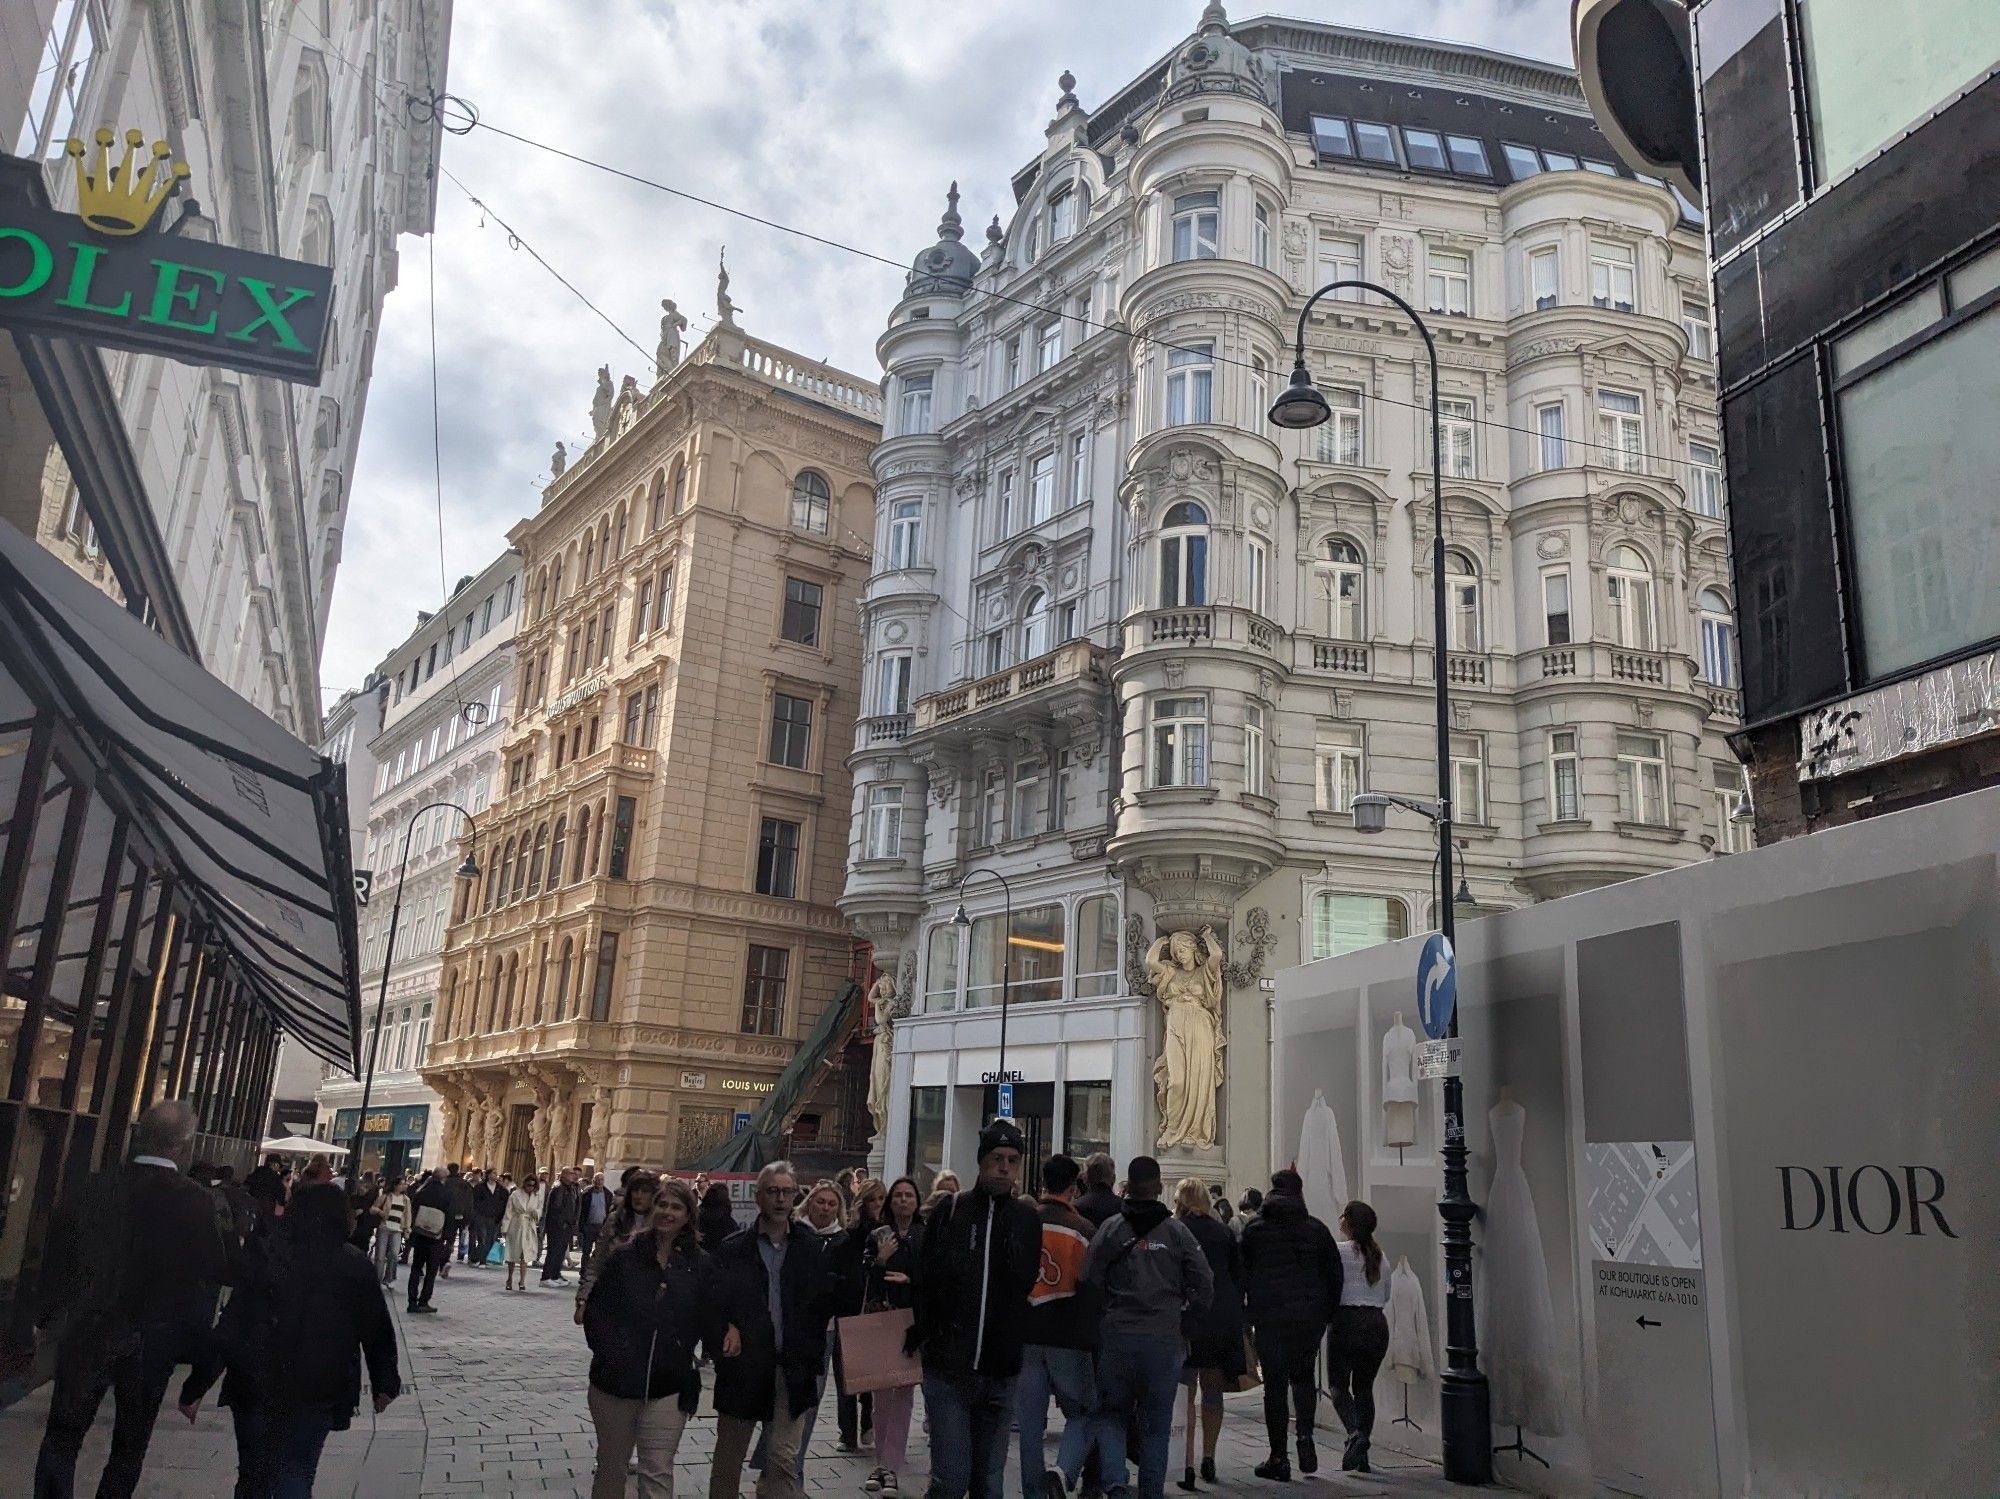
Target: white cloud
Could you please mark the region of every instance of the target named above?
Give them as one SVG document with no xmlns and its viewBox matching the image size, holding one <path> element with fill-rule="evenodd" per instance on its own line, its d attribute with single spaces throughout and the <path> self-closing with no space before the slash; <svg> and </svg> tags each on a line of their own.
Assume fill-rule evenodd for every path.
<svg viewBox="0 0 2000 1499">
<path fill-rule="evenodd" d="M 960 180 L 968 239 L 977 247 L 988 218 L 1011 209 L 1010 175 L 1036 155 L 1066 67 L 1086 108 L 1104 100 L 1190 33 L 1201 10 L 1196 0 L 1017 0 L 1002 5 L 891 0 L 460 0 L 456 7 L 447 86 L 494 125 L 905 263 L 932 242 L 947 182 Z M 725 241 L 740 321 L 750 333 L 873 378 L 875 338 L 901 289 L 900 272 L 479 131 L 445 140 L 444 165 L 649 353 L 644 357 L 560 285 L 448 181 L 440 183 L 437 234 L 402 242 L 401 281 L 386 307 L 321 675 L 329 694 L 358 682 L 442 596 L 431 456 L 431 376 L 426 257 L 434 254 L 446 580 L 479 570 L 505 545 L 506 530 L 535 506 L 555 440 L 585 441 L 596 366 L 648 380 L 661 296 L 675 297 L 699 339 L 712 315 L 716 252 Z M 1565 61 L 1567 0 L 1411 0 L 1392 17 L 1399 30 Z M 1305 19 L 1381 26 L 1385 8 L 1349 0 L 1291 6 Z"/>
</svg>

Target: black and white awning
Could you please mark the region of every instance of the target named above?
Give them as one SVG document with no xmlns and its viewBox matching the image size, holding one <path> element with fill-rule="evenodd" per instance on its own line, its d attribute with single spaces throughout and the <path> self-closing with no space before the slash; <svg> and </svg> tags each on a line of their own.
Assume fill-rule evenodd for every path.
<svg viewBox="0 0 2000 1499">
<path fill-rule="evenodd" d="M 323 1059 L 353 1068 L 358 1063 L 358 951 L 344 774 L 12 526 L 0 522 L 0 649 L 9 673 L 34 698 L 66 719 L 93 754 L 125 809 L 171 859 L 188 894 L 229 955 L 237 975 L 260 999 L 278 1025 Z"/>
</svg>

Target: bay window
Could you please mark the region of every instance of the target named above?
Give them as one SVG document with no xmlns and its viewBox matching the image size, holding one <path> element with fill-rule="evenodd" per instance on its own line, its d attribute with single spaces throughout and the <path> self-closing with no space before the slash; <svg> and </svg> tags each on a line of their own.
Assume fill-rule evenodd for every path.
<svg viewBox="0 0 2000 1499">
<path fill-rule="evenodd" d="M 900 433 L 906 435 L 929 433 L 932 429 L 932 409 L 933 375 L 927 373 L 903 376 L 901 384 Z"/>
<path fill-rule="evenodd" d="M 1321 812 L 1346 813 L 1351 812 L 1353 799 L 1364 787 L 1363 731 L 1357 726 L 1321 724 L 1317 729 L 1315 739 L 1315 807 Z"/>
<path fill-rule="evenodd" d="M 1600 461 L 1617 470 L 1627 472 L 1643 472 L 1645 442 L 1641 397 L 1635 393 L 1601 389 L 1598 394 Z"/>
<path fill-rule="evenodd" d="M 903 500 L 892 503 L 889 533 L 889 566 L 893 569 L 906 569 L 919 566 L 919 545 L 921 537 L 922 504 L 921 500 Z"/>
<path fill-rule="evenodd" d="M 1590 281 L 1592 302 L 1596 307 L 1630 313 L 1635 305 L 1636 265 L 1633 248 L 1593 240 L 1590 246 Z"/>
<path fill-rule="evenodd" d="M 1199 787 L 1208 784 L 1207 726 L 1207 700 L 1198 696 L 1159 697 L 1151 703 L 1150 766 L 1149 783 L 1154 787 Z"/>
<path fill-rule="evenodd" d="M 1191 502 L 1179 502 L 1170 507 L 1164 517 L 1159 539 L 1159 608 L 1195 607 L 1206 604 L 1206 553 L 1208 542 L 1208 519 L 1205 509 Z"/>
<path fill-rule="evenodd" d="M 994 913 L 972 919 L 966 1008 L 997 1006 L 1001 1001 L 1003 979 L 1010 982 L 1009 1005 L 1061 1000 L 1066 953 L 1064 907 L 1051 903 L 1014 911 L 1010 931 L 1005 913 Z"/>
<path fill-rule="evenodd" d="M 1453 801 L 1452 814 L 1454 823 L 1478 825 L 1487 822 L 1483 746 L 1478 736 L 1454 735 L 1450 739 L 1450 782 Z"/>
<path fill-rule="evenodd" d="M 1529 299 L 1531 307 L 1542 311 L 1558 304 L 1560 289 L 1560 254 L 1556 246 L 1534 250 L 1529 257 Z"/>
<path fill-rule="evenodd" d="M 1466 554 L 1453 550 L 1446 553 L 1446 573 L 1448 648 L 1455 651 L 1473 653 L 1483 649 L 1480 613 L 1480 582 L 1475 565 Z"/>
<path fill-rule="evenodd" d="M 1703 589 L 1697 599 L 1701 652 L 1701 676 L 1704 681 L 1719 687 L 1734 688 L 1739 685 L 1735 649 L 1733 616 L 1724 597 L 1716 589 Z"/>
<path fill-rule="evenodd" d="M 1165 425 L 1205 424 L 1211 421 L 1214 374 L 1214 346 L 1211 341 L 1168 348 Z"/>
<path fill-rule="evenodd" d="M 1549 797 L 1548 817 L 1553 821 L 1572 821 L 1581 819 L 1580 780 L 1580 762 L 1578 750 L 1578 736 L 1576 730 L 1557 730 L 1550 733 L 1548 759 Z"/>
<path fill-rule="evenodd" d="M 1248 795 L 1267 796 L 1266 775 L 1266 754 L 1265 709 L 1258 704 L 1245 704 L 1243 725 L 1244 759 L 1244 790 Z"/>
<path fill-rule="evenodd" d="M 1315 455 L 1317 462 L 1359 467 L 1363 459 L 1362 424 L 1362 395 L 1357 388 L 1325 387 L 1322 391 L 1330 409 L 1330 419 L 1317 428 Z"/>
<path fill-rule="evenodd" d="M 864 857 L 874 860 L 891 859 L 900 856 L 902 847 L 903 788 L 899 785 L 871 785 L 867 792 Z"/>
<path fill-rule="evenodd" d="M 1027 524 L 1031 526 L 1040 524 L 1052 518 L 1055 508 L 1056 452 L 1051 448 L 1031 457 L 1028 487 L 1028 509 Z"/>
<path fill-rule="evenodd" d="M 1628 823 L 1664 826 L 1668 820 L 1667 776 L 1663 742 L 1659 735 L 1619 732 L 1616 741 L 1616 757 L 1620 820 Z"/>
<path fill-rule="evenodd" d="M 1325 609 L 1324 626 L 1327 636 L 1337 640 L 1358 641 L 1365 638 L 1365 564 L 1362 554 L 1353 543 L 1341 538 L 1331 538 L 1325 544 L 1325 559 L 1316 565 L 1315 572 Z"/>
<path fill-rule="evenodd" d="M 1619 545 L 1612 548 L 1608 559 L 1607 586 L 1612 641 L 1615 645 L 1634 650 L 1652 650 L 1656 648 L 1652 592 L 1652 577 L 1645 558 L 1630 546 Z"/>
<path fill-rule="evenodd" d="M 1209 191 L 1178 195 L 1174 200 L 1171 224 L 1171 258 L 1175 261 L 1219 258 L 1219 192 Z"/>
</svg>

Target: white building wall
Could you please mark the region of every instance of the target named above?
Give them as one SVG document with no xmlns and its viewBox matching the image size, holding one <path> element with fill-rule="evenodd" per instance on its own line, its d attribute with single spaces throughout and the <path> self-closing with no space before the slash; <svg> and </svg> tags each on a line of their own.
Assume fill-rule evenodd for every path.
<svg viewBox="0 0 2000 1499">
<path fill-rule="evenodd" d="M 250 8 L 202 0 L 166 5 L 134 0 L 39 0 L 0 16 L 0 147 L 48 159 L 50 192 L 57 207 L 74 205 L 75 183 L 62 141 L 106 126 L 167 140 L 193 171 L 182 201 L 198 201 L 204 220 L 186 230 L 237 246 L 333 266 L 335 279 L 325 372 L 318 388 L 112 351 L 106 363 L 206 667 L 286 727 L 309 740 L 320 738 L 318 668 L 383 299 L 398 281 L 398 236 L 432 228 L 438 127 L 414 124 L 404 100 L 443 86 L 451 0 L 328 0 L 314 5 Z M 76 565 L 94 574 L 95 542 L 73 504 L 57 502 L 46 511 L 52 542 L 72 541 Z"/>
<path fill-rule="evenodd" d="M 510 549 L 475 577 L 462 580 L 442 610 L 421 615 L 418 627 L 373 673 L 383 707 L 380 728 L 368 746 L 371 780 L 350 779 L 350 792 L 366 810 L 355 865 L 374 872 L 372 897 L 360 920 L 363 1078 L 367 1071 L 379 1004 L 382 1036 L 368 1108 L 422 1104 L 431 1110 L 419 1162 L 436 1160 L 442 1129 L 438 1099 L 419 1076 L 435 1016 L 442 941 L 466 882 L 456 875 L 467 854 L 462 817 L 445 802 L 477 815 L 496 790 L 501 748 L 516 683 L 514 644 L 520 609 L 520 556 Z M 364 1082 L 328 1067 L 315 1098 L 319 1131 L 329 1133 L 337 1110 L 359 1106 Z M 386 1002 L 382 1002 L 384 957 L 389 956 Z M 407 838 L 407 875 L 398 882 Z M 393 956 L 387 951 L 392 920 L 395 932 Z M 490 854 L 475 847 L 472 855 L 483 862 Z"/>
<path fill-rule="evenodd" d="M 857 735 L 854 854 L 844 906 L 915 1009 L 896 1031 L 918 1091 L 996 1024 L 941 973 L 961 879 L 972 918 L 1000 912 L 1006 876 L 1015 912 L 1051 901 L 1064 907 L 1062 1003 L 1014 1006 L 1008 1043 L 1059 1042 L 1065 1008 L 1110 1004 L 1139 1065 L 1111 1070 L 1120 1158 L 1153 1146 L 1152 1066 L 1161 1026 L 1138 959 L 1156 934 L 1211 925 L 1227 946 L 1225 1081 L 1216 1146 L 1178 1151 L 1169 1166 L 1252 1186 L 1296 1146 L 1270 1136 L 1268 1011 L 1256 978 L 1315 955 L 1314 916 L 1369 899 L 1389 932 L 1433 926 L 1433 835 L 1418 819 L 1366 839 L 1318 795 L 1320 751 L 1353 734 L 1366 789 L 1435 796 L 1428 367 L 1411 323 L 1384 304 L 1321 301 L 1308 334 L 1308 362 L 1322 388 L 1360 393 L 1358 455 L 1268 425 L 1324 237 L 1359 241 L 1363 274 L 1428 307 L 1427 271 L 1463 254 L 1472 274 L 1468 311 L 1429 318 L 1440 344 L 1441 398 L 1471 403 L 1473 472 L 1446 477 L 1446 544 L 1477 573 L 1476 637 L 1449 651 L 1454 736 L 1476 752 L 1482 807 L 1455 830 L 1474 903 L 1501 909 L 1705 857 L 1732 837 L 1714 781 L 1733 776 L 1731 682 L 1702 682 L 1696 596 L 1729 585 L 1722 519 L 1694 513 L 1686 444 L 1715 441 L 1715 366 L 1690 355 L 1678 299 L 1702 286 L 1702 239 L 1663 186 L 1567 169 L 1508 184 L 1321 159 L 1299 111 L 1280 115 L 1279 77 L 1335 74 L 1434 99 L 1445 132 L 1461 91 L 1592 126 L 1571 75 L 1538 63 L 1308 23 L 1259 23 L 1197 39 L 1090 115 L 1066 96 L 965 288 L 950 217 L 877 344 L 890 380 L 888 433 L 876 457 L 882 559 L 899 501 L 923 506 L 919 566 L 876 571 L 862 608 L 873 685 L 884 657 L 913 652 L 909 715 L 872 701 Z M 1193 785 L 1168 784 L 1152 754 L 1157 710 L 1180 699 L 1197 703 L 1206 760 Z M 1653 620 L 1650 643 L 1616 640 L 1607 589 L 1619 546 L 1645 559 Z M 1647 456 L 1625 472 L 1593 449 L 1600 390 L 1639 396 Z M 1203 585 L 1194 599 L 1162 592 L 1168 517 L 1189 502 L 1202 508 Z M 1080 901 L 1106 893 L 1118 900 L 1111 995 L 1080 992 L 1094 960 L 1075 922 Z M 1620 809 L 1618 747 L 1643 740 L 1664 751 L 1661 805 L 1643 818 Z M 1637 290 L 1630 312 L 1591 305 L 1592 243 L 1631 249 Z M 1167 412 L 1173 351 L 1213 345 L 1208 414 Z M 1216 257 L 1174 260 L 1174 200 L 1216 194 Z M 1323 602 L 1335 540 L 1359 555 L 1364 601 L 1354 628 L 1336 625 Z M 1580 794 L 1575 816 L 1553 814 L 1549 784 L 1553 736 L 1574 734 Z M 1035 454 L 1058 449 L 1055 513 L 1032 524 L 1018 519 Z M 1077 607 L 1074 644 L 1023 632 L 1034 591 Z M 901 835 L 893 851 L 869 844 L 871 788 L 903 787 Z M 1550 242 L 1562 251 L 1558 305 L 1531 306 L 1526 257 Z M 1542 572 L 1569 572 L 1571 640 L 1550 642 L 1542 608 Z M 1020 768 L 1068 754 L 1065 795 L 1050 809 L 1047 779 L 1020 782 L 1039 807 L 1016 819 Z M 1545 472 L 1534 430 L 1547 402 L 1563 403 L 1569 447 Z M 933 380 L 930 431 L 905 431 L 901 391 L 926 374 Z M 908 1152 L 918 1095 L 898 1088 L 884 1146 Z M 1074 233 L 1051 245 L 1055 195 L 1088 194 Z M 1060 318 L 1061 358 L 1037 372 L 1040 332 Z M 1066 459 L 1081 435 L 1088 481 L 1072 493 Z M 1261 718 L 1264 781 L 1251 785 L 1249 740 Z M 1252 598 L 1251 548 L 1264 558 L 1263 599 Z M 1257 206 L 1268 212 L 1269 252 L 1258 264 Z"/>
</svg>

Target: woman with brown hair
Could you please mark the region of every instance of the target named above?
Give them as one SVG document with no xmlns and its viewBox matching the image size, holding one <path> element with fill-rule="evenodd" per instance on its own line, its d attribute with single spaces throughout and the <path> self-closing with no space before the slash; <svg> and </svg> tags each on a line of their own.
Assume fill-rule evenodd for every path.
<svg viewBox="0 0 2000 1499">
<path fill-rule="evenodd" d="M 1182 1313 L 1182 1333 L 1188 1347 L 1181 1376 L 1187 1392 L 1185 1469 L 1178 1486 L 1189 1493 L 1196 1489 L 1197 1394 L 1201 1437 L 1200 1476 L 1209 1483 L 1217 1482 L 1215 1458 L 1224 1415 L 1223 1397 L 1245 1373 L 1242 1263 L 1237 1239 L 1213 1214 L 1206 1184 L 1191 1176 L 1176 1183 L 1174 1213 L 1192 1233 L 1207 1259 L 1214 1281 L 1214 1293 L 1206 1308 Z"/>
<path fill-rule="evenodd" d="M 610 1252 L 585 1304 L 584 1327 L 592 1356 L 588 1401 L 599 1444 L 592 1499 L 624 1499 L 628 1460 L 636 1445 L 639 1499 L 673 1499 L 673 1460 L 687 1419 L 697 1405 L 701 1380 L 693 1358 L 711 1299 L 711 1266 L 694 1229 L 697 1204 L 687 1184 L 669 1178 L 658 1183 L 648 1228 Z"/>
</svg>

